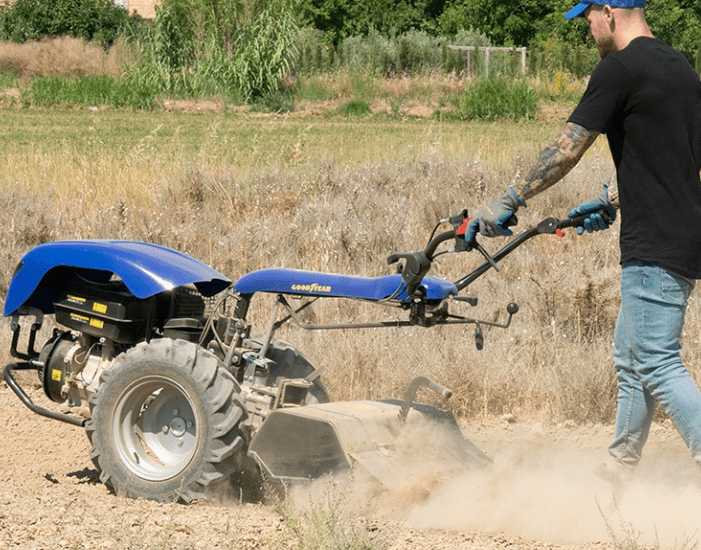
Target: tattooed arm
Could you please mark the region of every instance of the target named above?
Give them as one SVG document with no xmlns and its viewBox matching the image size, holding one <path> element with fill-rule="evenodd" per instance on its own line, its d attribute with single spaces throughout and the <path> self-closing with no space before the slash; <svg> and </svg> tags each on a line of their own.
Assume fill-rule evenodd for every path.
<svg viewBox="0 0 701 550">
<path fill-rule="evenodd" d="M 585 152 L 598 137 L 599 132 L 587 129 L 574 123 L 569 122 L 550 144 L 544 148 L 523 180 L 513 185 L 514 190 L 524 201 L 547 189 L 564 177 L 579 161 Z"/>
<path fill-rule="evenodd" d="M 521 181 L 511 186 L 504 195 L 487 206 L 480 209 L 470 223 L 465 234 L 466 241 L 472 242 L 478 232 L 489 237 L 500 235 L 509 237 L 512 233 L 508 226 L 515 212 L 522 206 L 526 205 L 525 201 L 547 189 L 564 177 L 578 162 L 600 133 L 568 122 L 552 143 L 545 147 L 528 173 Z M 618 192 L 616 188 L 609 188 L 608 199 L 613 207 L 618 208 Z M 615 209 L 612 217 L 615 219 Z"/>
</svg>

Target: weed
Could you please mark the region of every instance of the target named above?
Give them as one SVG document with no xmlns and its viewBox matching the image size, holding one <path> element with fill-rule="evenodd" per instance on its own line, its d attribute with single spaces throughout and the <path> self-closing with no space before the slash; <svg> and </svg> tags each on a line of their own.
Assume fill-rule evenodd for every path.
<svg viewBox="0 0 701 550">
<path fill-rule="evenodd" d="M 268 112 L 280 114 L 291 112 L 295 110 L 294 100 L 290 94 L 280 91 L 273 91 L 265 94 L 254 100 L 249 109 L 254 112 Z"/>
<path fill-rule="evenodd" d="M 296 541 L 298 550 L 382 550 L 389 547 L 390 540 L 375 528 L 367 516 L 361 516 L 347 509 L 348 505 L 349 495 L 341 489 L 331 480 L 325 486 L 322 496 L 317 500 L 312 498 L 310 489 L 309 501 L 303 509 L 297 510 L 287 501 L 283 502 L 280 507 L 284 522 L 285 530 L 276 542 L 281 548 L 290 540 Z"/>
<path fill-rule="evenodd" d="M 370 107 L 365 101 L 359 100 L 353 100 L 339 106 L 337 110 L 339 114 L 346 116 L 352 116 L 357 117 L 367 115 L 373 113 Z"/>
<path fill-rule="evenodd" d="M 15 68 L 10 66 L 2 69 L 2 64 L 0 64 L 0 89 L 5 89 L 16 85 L 17 80 L 19 77 L 19 71 Z"/>
<path fill-rule="evenodd" d="M 614 498 L 612 508 L 618 517 L 618 529 L 613 525 L 611 521 L 604 512 L 600 504 L 597 499 L 597 505 L 600 514 L 605 524 L 606 530 L 610 538 L 614 550 L 662 550 L 658 540 L 653 544 L 645 544 L 641 543 L 642 533 L 634 527 L 632 523 L 623 519 L 618 504 Z M 688 537 L 681 541 L 680 547 L 674 546 L 674 550 L 696 550 L 698 547 L 698 542 L 692 537 Z"/>
<path fill-rule="evenodd" d="M 467 89 L 462 97 L 457 98 L 452 115 L 462 120 L 482 119 L 491 120 L 509 119 L 514 120 L 535 118 L 538 108 L 537 95 L 523 82 L 508 83 L 502 79 L 494 79 L 481 79 L 472 87 Z"/>
</svg>

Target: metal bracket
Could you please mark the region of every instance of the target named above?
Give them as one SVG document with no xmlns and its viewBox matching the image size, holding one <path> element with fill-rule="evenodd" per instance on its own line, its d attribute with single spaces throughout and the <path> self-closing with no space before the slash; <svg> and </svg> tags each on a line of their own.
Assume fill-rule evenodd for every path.
<svg viewBox="0 0 701 550">
<path fill-rule="evenodd" d="M 21 307 L 12 315 L 10 327 L 13 333 L 10 352 L 13 357 L 26 361 L 29 361 L 38 357 L 40 353 L 34 349 L 37 332 L 41 329 L 43 322 L 43 312 L 36 308 L 26 307 Z M 31 326 L 28 340 L 26 353 L 20 352 L 17 348 L 21 330 L 21 326 L 19 320 L 20 316 L 34 316 L 35 319 Z"/>
</svg>

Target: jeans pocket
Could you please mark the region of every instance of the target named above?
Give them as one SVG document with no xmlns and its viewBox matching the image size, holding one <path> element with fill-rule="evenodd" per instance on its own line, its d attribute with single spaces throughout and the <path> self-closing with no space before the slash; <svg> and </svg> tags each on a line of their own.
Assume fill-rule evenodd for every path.
<svg viewBox="0 0 701 550">
<path fill-rule="evenodd" d="M 662 298 L 668 302 L 680 306 L 686 306 L 689 297 L 694 287 L 694 282 L 682 277 L 669 272 L 663 271 L 662 288 Z"/>
</svg>

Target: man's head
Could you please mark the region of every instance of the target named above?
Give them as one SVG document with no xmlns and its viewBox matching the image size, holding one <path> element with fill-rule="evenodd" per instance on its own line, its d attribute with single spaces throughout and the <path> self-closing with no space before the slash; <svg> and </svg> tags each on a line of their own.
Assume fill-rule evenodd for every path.
<svg viewBox="0 0 701 550">
<path fill-rule="evenodd" d="M 585 10 L 591 5 L 603 6 L 607 5 L 613 8 L 644 8 L 647 4 L 647 0 L 583 0 L 565 14 L 565 19 L 572 19 L 584 15 Z"/>
<path fill-rule="evenodd" d="M 589 27 L 589 36 L 594 42 L 601 58 L 625 48 L 632 39 L 641 36 L 653 36 L 645 20 L 644 9 L 648 0 L 583 0 L 564 15 L 569 19 L 581 16 L 585 18 Z"/>
</svg>

